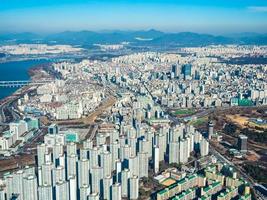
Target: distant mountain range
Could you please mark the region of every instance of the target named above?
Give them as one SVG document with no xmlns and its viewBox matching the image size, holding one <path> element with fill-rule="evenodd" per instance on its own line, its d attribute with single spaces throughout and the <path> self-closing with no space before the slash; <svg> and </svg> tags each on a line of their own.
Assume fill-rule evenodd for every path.
<svg viewBox="0 0 267 200">
<path fill-rule="evenodd" d="M 235 34 L 224 36 L 216 36 L 209 34 L 203 34 L 188 32 L 170 33 L 166 33 L 152 29 L 147 31 L 107 31 L 103 32 L 83 31 L 68 31 L 44 36 L 32 33 L 4 34 L 0 34 L 0 44 L 34 43 L 62 44 L 78 45 L 107 44 L 116 44 L 124 42 L 128 42 L 131 44 L 139 46 L 181 46 L 198 46 L 226 44 L 259 45 L 267 45 L 267 34 L 249 33 L 245 33 Z"/>
</svg>

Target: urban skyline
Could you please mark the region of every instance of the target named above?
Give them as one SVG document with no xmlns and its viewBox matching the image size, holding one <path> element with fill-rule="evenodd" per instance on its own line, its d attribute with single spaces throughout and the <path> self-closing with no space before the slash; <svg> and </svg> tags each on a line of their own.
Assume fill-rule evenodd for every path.
<svg viewBox="0 0 267 200">
<path fill-rule="evenodd" d="M 11 0 L 2 0 L 0 7 L 0 200 L 263 200 L 267 199 L 267 16 L 267 0 L 146 0 Z"/>
</svg>

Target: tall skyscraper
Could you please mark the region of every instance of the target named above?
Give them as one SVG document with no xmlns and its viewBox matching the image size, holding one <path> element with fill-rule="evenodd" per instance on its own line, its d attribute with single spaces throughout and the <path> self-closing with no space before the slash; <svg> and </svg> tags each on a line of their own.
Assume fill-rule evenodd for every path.
<svg viewBox="0 0 267 200">
<path fill-rule="evenodd" d="M 103 182 L 103 199 L 105 199 L 110 200 L 111 196 L 111 187 L 113 182 L 112 177 L 111 175 L 104 177 Z"/>
<path fill-rule="evenodd" d="M 121 184 L 120 183 L 116 183 L 112 185 L 112 193 L 111 191 L 112 195 L 112 200 L 115 199 L 113 200 L 117 199 L 115 200 L 121 200 L 122 199 L 121 190 Z"/>
<path fill-rule="evenodd" d="M 247 141 L 248 137 L 244 135 L 239 135 L 238 138 L 237 146 L 239 151 L 243 153 L 246 153 L 247 151 Z"/>
<path fill-rule="evenodd" d="M 173 66 L 172 64 L 171 71 L 171 75 L 176 78 L 178 75 L 178 67 L 175 63 Z"/>
<path fill-rule="evenodd" d="M 52 185 L 52 175 L 53 163 L 50 162 L 48 163 L 43 164 L 41 168 L 42 180 L 42 185 Z"/>
<path fill-rule="evenodd" d="M 179 147 L 179 143 L 177 142 L 170 142 L 169 145 L 169 164 L 174 163 L 179 163 L 180 158 Z"/>
<path fill-rule="evenodd" d="M 200 155 L 203 156 L 207 156 L 209 152 L 209 145 L 208 141 L 204 138 L 203 138 L 200 143 Z"/>
<path fill-rule="evenodd" d="M 184 76 L 184 79 L 190 79 L 192 74 L 192 65 L 190 64 L 184 64 L 182 67 L 182 72 Z"/>
<path fill-rule="evenodd" d="M 208 124 L 208 139 L 211 139 L 214 133 L 214 126 L 213 121 L 210 121 Z"/>
<path fill-rule="evenodd" d="M 72 200 L 77 200 L 77 179 L 75 175 L 71 175 L 69 178 L 69 199 Z"/>
<path fill-rule="evenodd" d="M 37 158 L 38 162 L 37 163 L 39 167 L 43 166 L 41 165 L 45 163 L 46 146 L 44 143 L 43 143 L 39 145 L 37 145 Z"/>
<path fill-rule="evenodd" d="M 94 167 L 90 170 L 91 176 L 91 192 L 94 193 L 99 193 L 100 195 L 101 189 L 101 182 L 103 179 L 103 168 L 101 167 Z"/>
<path fill-rule="evenodd" d="M 97 193 L 93 193 L 88 196 L 88 200 L 99 200 L 100 198 L 99 194 Z"/>
<path fill-rule="evenodd" d="M 52 186 L 48 185 L 42 185 L 44 186 L 39 186 L 38 191 L 38 199 L 41 200 L 53 200 Z"/>
<path fill-rule="evenodd" d="M 123 170 L 122 173 L 121 183 L 122 197 L 127 197 L 128 195 L 128 189 L 129 189 L 128 185 L 128 181 L 130 177 L 130 173 L 129 168 L 128 170 L 127 168 Z"/>
<path fill-rule="evenodd" d="M 138 176 L 134 176 L 130 178 L 129 183 L 129 187 L 130 191 L 129 193 L 129 197 L 131 200 L 134 199 L 132 200 L 138 199 L 139 195 L 139 180 Z"/>
<path fill-rule="evenodd" d="M 101 167 L 103 167 L 103 176 L 105 177 L 111 175 L 112 169 L 112 165 L 111 161 L 112 157 L 110 156 L 112 156 L 110 152 L 108 151 L 106 151 L 102 153 L 101 156 L 102 160 L 101 158 Z"/>
<path fill-rule="evenodd" d="M 37 185 L 37 180 L 35 176 L 33 175 L 29 175 L 31 176 L 24 177 L 23 180 L 23 198 L 21 199 L 26 200 L 38 200 Z"/>
<path fill-rule="evenodd" d="M 56 196 L 56 200 L 69 200 L 69 186 L 68 182 L 64 181 L 61 181 L 57 183 L 55 187 L 55 191 L 56 195 L 54 196 Z"/>
<path fill-rule="evenodd" d="M 78 200 L 88 200 L 88 196 L 90 192 L 90 189 L 89 185 L 84 185 L 79 188 L 80 199 Z"/>
<path fill-rule="evenodd" d="M 83 159 L 78 161 L 78 173 L 79 185 L 78 183 L 79 187 L 80 187 L 84 185 L 89 185 L 89 160 L 85 159 Z"/>
<path fill-rule="evenodd" d="M 77 170 L 77 159 L 78 159 L 76 154 L 72 154 L 68 156 L 67 157 L 67 179 L 71 176 L 76 176 Z"/>
<path fill-rule="evenodd" d="M 148 166 L 149 162 L 148 157 L 148 153 L 144 153 L 140 152 L 139 154 L 138 152 L 139 166 L 139 175 L 140 179 L 142 177 L 148 177 Z"/>
<path fill-rule="evenodd" d="M 159 148 L 156 146 L 154 146 L 153 151 L 153 166 L 154 172 L 156 175 L 159 171 Z"/>
</svg>

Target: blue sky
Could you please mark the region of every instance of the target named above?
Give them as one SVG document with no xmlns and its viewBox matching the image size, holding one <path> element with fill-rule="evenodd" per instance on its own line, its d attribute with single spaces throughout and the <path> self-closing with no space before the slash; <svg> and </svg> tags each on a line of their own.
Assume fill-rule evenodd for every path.
<svg viewBox="0 0 267 200">
<path fill-rule="evenodd" d="M 205 33 L 222 34 L 241 32 L 252 32 L 267 33 L 267 0 L 1 0 L 0 7 L 0 32 L 23 32 L 27 31 L 41 33 L 59 32 L 69 30 L 77 31 L 80 30 L 91 30 L 95 31 L 108 30 L 131 30 L 150 29 L 152 28 L 167 32 L 172 32 L 189 31 Z"/>
</svg>

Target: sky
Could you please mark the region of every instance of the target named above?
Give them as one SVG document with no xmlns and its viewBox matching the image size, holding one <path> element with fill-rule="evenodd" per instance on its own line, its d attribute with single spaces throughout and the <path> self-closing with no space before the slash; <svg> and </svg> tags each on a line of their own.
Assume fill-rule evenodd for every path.
<svg viewBox="0 0 267 200">
<path fill-rule="evenodd" d="M 0 0 L 0 32 L 5 33 L 33 32 L 38 33 L 52 33 L 64 31 L 72 31 L 89 30 L 93 31 L 116 30 L 142 30 L 155 29 L 167 32 L 180 32 L 187 31 L 203 33 L 224 34 L 247 32 L 267 33 L 267 0 Z"/>
</svg>

